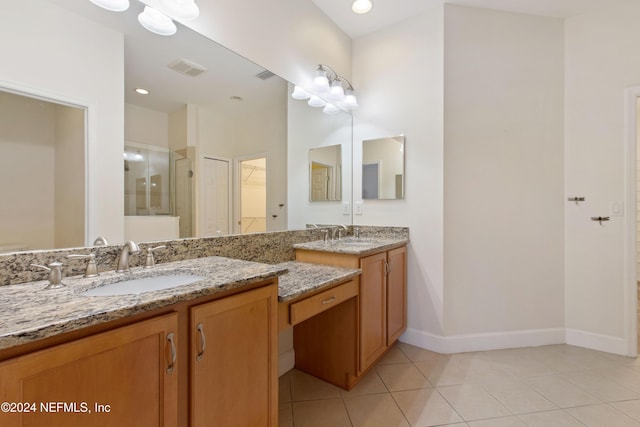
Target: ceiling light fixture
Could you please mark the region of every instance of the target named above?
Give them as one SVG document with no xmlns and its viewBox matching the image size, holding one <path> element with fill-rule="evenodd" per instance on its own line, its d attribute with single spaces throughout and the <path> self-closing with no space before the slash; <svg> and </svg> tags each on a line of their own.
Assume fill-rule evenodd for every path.
<svg viewBox="0 0 640 427">
<path fill-rule="evenodd" d="M 355 0 L 352 5 L 352 11 L 357 14 L 365 14 L 369 12 L 372 8 L 373 6 L 371 0 Z"/>
<path fill-rule="evenodd" d="M 312 84 L 312 89 L 308 90 L 296 85 L 291 95 L 293 99 L 302 100 L 308 100 L 308 105 L 314 107 L 324 107 L 323 112 L 329 114 L 333 114 L 337 113 L 341 110 L 353 110 L 359 107 L 352 84 L 346 79 L 338 74 L 331 68 L 322 64 L 318 64 Z"/>
<path fill-rule="evenodd" d="M 199 16 L 199 8 L 194 0 L 138 0 L 145 5 L 143 12 L 138 15 L 138 20 L 141 25 L 148 30 L 156 34 L 167 36 L 175 34 L 177 30 L 174 20 L 183 21 L 195 19 Z M 127 10 L 129 6 L 129 0 L 89 0 L 93 3 L 105 9 L 118 12 Z"/>
<path fill-rule="evenodd" d="M 143 88 L 137 88 L 136 87 L 135 92 L 142 95 L 148 95 L 150 92 L 147 90 Z"/>
</svg>

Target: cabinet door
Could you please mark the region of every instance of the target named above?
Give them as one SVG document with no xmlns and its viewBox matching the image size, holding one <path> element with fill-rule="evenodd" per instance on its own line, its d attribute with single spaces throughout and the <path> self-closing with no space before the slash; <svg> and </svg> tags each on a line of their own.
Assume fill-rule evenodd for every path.
<svg viewBox="0 0 640 427">
<path fill-rule="evenodd" d="M 278 361 L 277 346 L 277 284 L 260 288 L 191 308 L 191 424 L 195 427 L 248 427 L 277 426 L 277 365 Z"/>
<path fill-rule="evenodd" d="M 99 334 L 16 358 L 0 364 L 0 402 L 14 402 L 15 413 L 0 412 L 0 425 L 4 427 L 15 426 L 67 426 L 126 426 L 131 425 L 152 427 L 177 425 L 177 367 L 173 351 L 176 345 L 177 315 L 171 314 Z"/>
<path fill-rule="evenodd" d="M 361 270 L 362 268 L 360 292 L 360 373 L 368 368 L 386 349 L 386 298 L 385 273 L 386 253 L 379 253 L 361 259 Z"/>
<path fill-rule="evenodd" d="M 406 290 L 406 246 L 388 251 L 387 291 L 387 347 L 395 342 L 406 329 L 407 324 L 406 321 L 406 303 L 407 299 Z"/>
</svg>

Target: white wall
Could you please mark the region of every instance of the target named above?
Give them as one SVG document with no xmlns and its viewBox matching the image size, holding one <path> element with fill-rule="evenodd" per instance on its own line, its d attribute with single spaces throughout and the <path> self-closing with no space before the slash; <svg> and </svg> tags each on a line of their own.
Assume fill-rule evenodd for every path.
<svg viewBox="0 0 640 427">
<path fill-rule="evenodd" d="M 199 18 L 186 24 L 202 34 L 291 82 L 310 87 L 317 65 L 322 63 L 330 66 L 347 79 L 351 78 L 351 39 L 344 33 L 311 1 L 289 0 L 281 0 L 277 2 L 212 1 L 199 3 L 201 14 Z"/>
<path fill-rule="evenodd" d="M 321 108 L 309 107 L 304 100 L 296 100 L 289 97 L 287 126 L 288 126 L 287 166 L 288 170 L 288 207 L 289 229 L 296 229 L 303 228 L 309 223 L 324 224 L 347 224 L 351 222 L 350 209 L 346 215 L 343 210 L 343 203 L 351 204 L 351 164 L 352 118 L 349 114 L 341 113 L 334 115 L 328 115 L 323 113 Z M 333 201 L 310 202 L 309 178 L 309 149 L 328 146 L 340 145 L 342 149 L 342 201 Z"/>
<path fill-rule="evenodd" d="M 91 241 L 100 234 L 115 243 L 123 239 L 123 174 L 118 172 L 122 171 L 124 89 L 123 40 L 122 35 L 59 8 L 43 0 L 31 0 L 27 2 L 0 2 L 0 50 L 3 56 L 0 72 L 0 86 L 10 86 L 89 106 L 89 148 L 91 184 L 89 202 L 94 216 L 87 241 Z M 76 37 L 80 32 L 84 37 Z"/>
<path fill-rule="evenodd" d="M 454 6 L 445 6 L 445 113 L 444 221 L 445 335 L 452 336 L 491 334 L 501 346 L 511 346 L 563 342 L 564 306 L 563 232 L 563 21 L 557 19 Z"/>
<path fill-rule="evenodd" d="M 124 109 L 125 116 L 124 129 L 125 141 L 165 147 L 169 147 L 169 114 L 131 104 L 125 104 Z"/>
<path fill-rule="evenodd" d="M 371 225 L 410 226 L 410 238 L 408 266 L 408 331 L 402 339 L 424 347 L 431 346 L 432 337 L 442 335 L 443 307 L 443 230 L 444 226 L 443 205 L 443 10 L 439 7 L 373 34 L 354 40 L 354 85 L 358 91 L 360 109 L 355 111 L 354 148 L 354 201 L 361 195 L 361 140 L 402 134 L 406 134 L 406 196 L 404 200 L 382 201 L 366 201 L 363 216 L 354 215 L 354 224 Z"/>
<path fill-rule="evenodd" d="M 614 217 L 602 227 L 588 219 L 592 216 L 609 216 L 611 201 L 625 201 L 624 154 L 624 89 L 640 85 L 640 57 L 637 53 L 640 36 L 640 4 L 635 2 L 627 6 L 572 18 L 565 22 L 565 196 L 584 196 L 587 200 L 578 206 L 568 204 L 565 212 L 566 266 L 566 321 L 568 342 L 623 353 L 627 351 L 625 340 L 624 217 Z"/>
</svg>

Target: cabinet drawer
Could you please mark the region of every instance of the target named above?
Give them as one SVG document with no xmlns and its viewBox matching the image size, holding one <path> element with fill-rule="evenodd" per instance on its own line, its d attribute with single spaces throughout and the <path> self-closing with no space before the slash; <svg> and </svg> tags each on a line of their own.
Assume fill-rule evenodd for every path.
<svg viewBox="0 0 640 427">
<path fill-rule="evenodd" d="M 290 314 L 291 324 L 295 325 L 315 315 L 331 308 L 357 295 L 358 293 L 358 283 L 352 280 L 343 284 L 330 289 L 298 302 L 291 304 L 290 309 Z"/>
</svg>

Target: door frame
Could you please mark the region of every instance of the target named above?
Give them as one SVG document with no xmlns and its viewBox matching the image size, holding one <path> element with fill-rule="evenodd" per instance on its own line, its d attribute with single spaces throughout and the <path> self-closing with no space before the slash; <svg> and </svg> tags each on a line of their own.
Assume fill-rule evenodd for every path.
<svg viewBox="0 0 640 427">
<path fill-rule="evenodd" d="M 638 355 L 638 328 L 637 255 L 637 244 L 636 239 L 638 215 L 637 198 L 637 167 L 638 119 L 638 98 L 640 98 L 640 86 L 625 89 L 624 100 L 625 164 L 625 192 L 624 251 L 624 297 L 625 301 L 624 308 L 624 333 L 627 343 L 627 355 L 634 357 Z"/>
<path fill-rule="evenodd" d="M 262 152 L 234 157 L 233 160 L 234 173 L 233 190 L 234 205 L 233 226 L 234 233 L 241 234 L 241 227 L 239 223 L 241 219 L 241 176 L 242 172 L 239 164 L 244 161 L 257 159 L 261 158 L 265 158 L 265 166 L 266 170 L 265 181 L 266 200 L 265 204 L 266 224 L 266 231 L 270 231 L 269 220 L 270 192 L 269 189 L 269 157 L 268 152 Z"/>
</svg>

